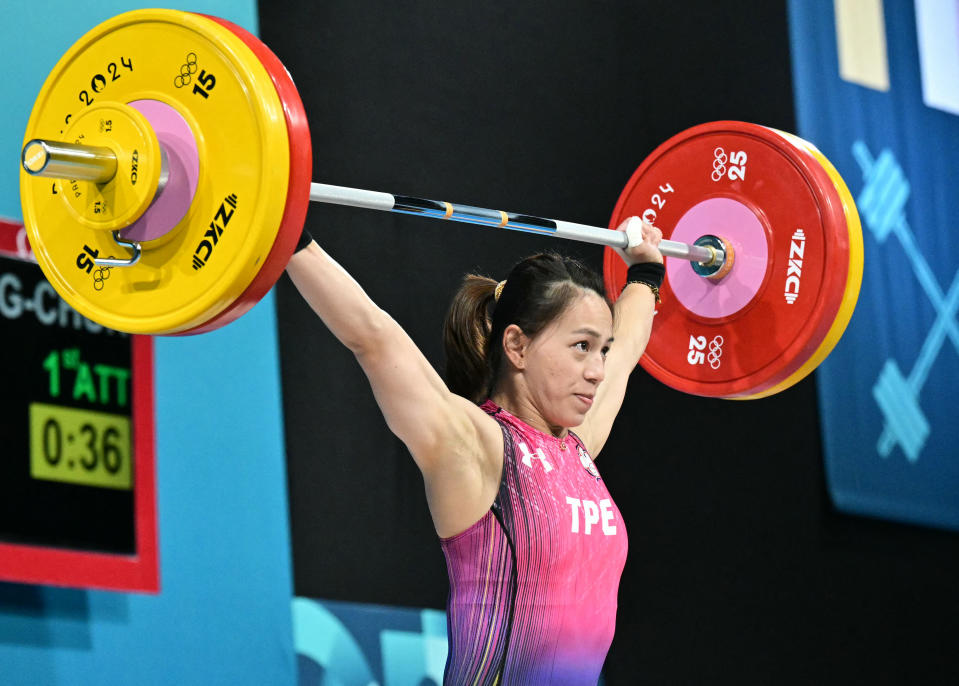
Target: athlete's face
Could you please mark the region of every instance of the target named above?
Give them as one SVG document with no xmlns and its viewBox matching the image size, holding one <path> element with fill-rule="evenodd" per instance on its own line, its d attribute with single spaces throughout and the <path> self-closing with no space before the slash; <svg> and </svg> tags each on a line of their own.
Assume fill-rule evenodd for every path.
<svg viewBox="0 0 959 686">
<path fill-rule="evenodd" d="M 551 428 L 580 426 L 592 404 L 597 390 L 604 378 L 605 358 L 612 340 L 612 315 L 605 301 L 593 291 L 587 291 L 578 298 L 556 319 L 527 343 L 524 374 L 531 402 Z"/>
</svg>

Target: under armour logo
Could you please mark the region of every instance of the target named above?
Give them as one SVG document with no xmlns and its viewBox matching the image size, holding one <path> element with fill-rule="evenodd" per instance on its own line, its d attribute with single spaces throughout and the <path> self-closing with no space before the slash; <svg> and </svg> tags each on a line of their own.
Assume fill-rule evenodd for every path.
<svg viewBox="0 0 959 686">
<path fill-rule="evenodd" d="M 535 453 L 530 452 L 528 447 L 524 442 L 519 442 L 519 446 L 523 454 L 522 462 L 528 467 L 532 467 L 534 458 L 539 460 L 547 473 L 551 471 L 553 467 L 546 458 L 542 448 L 537 448 Z"/>
</svg>

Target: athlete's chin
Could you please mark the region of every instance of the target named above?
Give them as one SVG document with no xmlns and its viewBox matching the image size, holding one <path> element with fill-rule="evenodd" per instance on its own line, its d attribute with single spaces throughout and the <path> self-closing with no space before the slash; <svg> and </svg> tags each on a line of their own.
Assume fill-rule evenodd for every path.
<svg viewBox="0 0 959 686">
<path fill-rule="evenodd" d="M 573 429 L 583 424 L 587 416 L 588 410 L 571 409 L 562 413 L 562 416 L 558 416 L 552 424 L 569 429 Z"/>
</svg>

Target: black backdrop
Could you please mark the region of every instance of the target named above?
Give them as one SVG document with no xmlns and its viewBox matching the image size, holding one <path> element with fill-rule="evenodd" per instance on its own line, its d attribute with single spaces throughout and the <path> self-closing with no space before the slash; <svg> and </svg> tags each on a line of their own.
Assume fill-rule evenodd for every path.
<svg viewBox="0 0 959 686">
<path fill-rule="evenodd" d="M 795 131 L 785 5 L 779 1 L 750 3 L 602 1 L 582 2 L 298 2 L 260 4 L 261 35 L 290 69 L 309 113 L 317 181 L 435 198 L 604 225 L 630 173 L 658 143 L 688 126 L 715 119 L 742 119 Z M 685 397 L 636 371 L 621 415 L 599 463 L 630 531 L 630 552 L 621 587 L 618 629 L 606 666 L 608 683 L 956 683 L 955 639 L 959 634 L 959 547 L 956 535 L 848 517 L 832 511 L 824 485 L 814 377 L 771 399 L 744 403 Z M 396 605 L 444 607 L 447 590 L 444 562 L 427 513 L 421 479 L 403 446 L 388 432 L 353 356 L 336 343 L 284 277 L 277 287 L 296 595 Z M 599 247 L 369 211 L 313 205 L 306 223 L 313 234 L 408 331 L 437 368 L 441 368 L 440 328 L 447 303 L 463 272 L 474 269 L 501 279 L 515 259 L 544 248 L 560 249 L 601 267 Z"/>
</svg>

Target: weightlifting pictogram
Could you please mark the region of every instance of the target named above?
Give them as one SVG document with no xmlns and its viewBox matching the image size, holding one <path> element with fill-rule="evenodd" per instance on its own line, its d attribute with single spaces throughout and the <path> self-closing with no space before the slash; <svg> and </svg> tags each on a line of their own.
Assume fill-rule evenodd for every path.
<svg viewBox="0 0 959 686">
<path fill-rule="evenodd" d="M 948 292 L 944 294 L 928 262 L 919 249 L 915 236 L 905 216 L 905 207 L 910 195 L 910 184 L 892 152 L 885 148 L 875 159 L 864 142 L 856 141 L 852 147 L 853 154 L 862 171 L 865 184 L 857 200 L 858 207 L 876 241 L 882 245 L 891 233 L 896 236 L 920 285 L 936 311 L 936 318 L 908 375 L 904 377 L 895 359 L 887 359 L 872 390 L 872 394 L 884 417 L 885 425 L 877 444 L 877 452 L 887 458 L 896 444 L 900 445 L 909 462 L 917 461 L 932 429 L 920 406 L 919 397 L 931 369 L 947 337 L 959 354 L 959 325 L 956 320 L 956 313 L 959 308 L 959 271 L 954 275 Z"/>
</svg>

